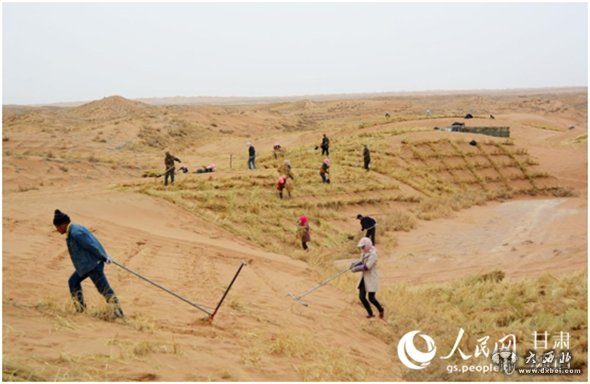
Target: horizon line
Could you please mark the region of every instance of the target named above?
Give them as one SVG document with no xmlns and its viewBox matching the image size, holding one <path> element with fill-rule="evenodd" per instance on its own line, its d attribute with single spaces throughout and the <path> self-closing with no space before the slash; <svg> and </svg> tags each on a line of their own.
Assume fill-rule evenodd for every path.
<svg viewBox="0 0 590 384">
<path fill-rule="evenodd" d="M 231 101 L 236 101 L 237 104 L 247 104 L 247 101 L 258 103 L 265 101 L 279 100 L 283 101 L 296 100 L 321 99 L 322 101 L 331 100 L 336 100 L 339 98 L 370 97 L 376 97 L 421 94 L 455 94 L 480 92 L 489 93 L 514 92 L 530 92 L 546 90 L 555 90 L 572 91 L 576 89 L 587 89 L 588 85 L 577 85 L 575 86 L 555 86 L 533 87 L 509 88 L 488 88 L 454 89 L 411 90 L 393 91 L 370 92 L 330 93 L 307 94 L 276 96 L 185 96 L 181 95 L 171 96 L 155 96 L 132 98 L 117 94 L 108 95 L 98 99 L 71 101 L 64 101 L 41 103 L 34 103 L 28 104 L 14 103 L 2 104 L 3 107 L 64 107 L 82 105 L 111 97 L 119 96 L 128 100 L 144 102 L 150 105 L 150 100 L 154 104 L 175 104 L 165 102 L 166 100 L 177 99 L 193 99 L 193 102 L 186 104 L 206 104 L 216 100 L 225 104 L 231 104 Z M 153 102 L 160 99 L 160 102 Z M 238 103 L 237 100 L 243 100 Z"/>
</svg>

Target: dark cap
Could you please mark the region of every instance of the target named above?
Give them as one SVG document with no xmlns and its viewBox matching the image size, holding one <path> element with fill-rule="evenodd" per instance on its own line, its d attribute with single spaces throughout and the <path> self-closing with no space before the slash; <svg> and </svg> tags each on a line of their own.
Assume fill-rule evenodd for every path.
<svg viewBox="0 0 590 384">
<path fill-rule="evenodd" d="M 71 222 L 70 221 L 70 217 L 66 214 L 61 212 L 60 210 L 56 209 L 54 215 L 53 224 L 56 226 L 62 225 L 62 224 Z"/>
<path fill-rule="evenodd" d="M 362 219 L 364 217 L 360 214 L 358 214 L 356 218 L 358 219 Z"/>
</svg>

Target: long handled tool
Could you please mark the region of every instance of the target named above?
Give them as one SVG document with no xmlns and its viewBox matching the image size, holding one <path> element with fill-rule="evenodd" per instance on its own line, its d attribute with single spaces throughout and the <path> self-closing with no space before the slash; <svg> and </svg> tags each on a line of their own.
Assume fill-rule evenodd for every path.
<svg viewBox="0 0 590 384">
<path fill-rule="evenodd" d="M 229 285 L 226 289 L 223 295 L 212 314 L 210 314 L 209 319 L 212 321 L 217 312 L 222 304 L 229 291 L 234 283 L 240 272 L 243 267 L 248 264 L 246 262 L 242 260 L 240 265 Z"/>
<path fill-rule="evenodd" d="M 165 175 L 170 171 L 175 168 L 175 165 L 173 165 L 173 166 L 165 170 L 164 173 L 158 174 L 154 176 L 157 178 L 158 178 Z"/>
<path fill-rule="evenodd" d="M 341 275 L 351 270 L 351 266 L 349 268 L 338 273 L 328 278 L 321 282 L 316 286 L 303 293 L 298 296 L 294 296 L 290 291 L 287 295 L 292 298 L 295 301 L 307 307 L 309 305 L 301 300 L 301 299 L 306 296 L 310 294 L 321 287 L 325 285 L 331 281 L 337 278 Z"/>
<path fill-rule="evenodd" d="M 363 237 L 365 237 L 366 233 L 365 231 L 368 231 L 377 227 L 377 223 L 369 228 L 363 229 L 355 235 L 347 235 L 347 238 L 350 240 L 358 240 Z"/>
<path fill-rule="evenodd" d="M 179 299 L 196 308 L 203 312 L 204 312 L 211 316 L 211 312 L 210 312 L 201 306 L 194 303 L 188 300 L 166 288 L 158 284 L 143 276 L 123 265 L 112 259 L 112 263 L 132 274 L 151 284 L 164 291 Z"/>
</svg>

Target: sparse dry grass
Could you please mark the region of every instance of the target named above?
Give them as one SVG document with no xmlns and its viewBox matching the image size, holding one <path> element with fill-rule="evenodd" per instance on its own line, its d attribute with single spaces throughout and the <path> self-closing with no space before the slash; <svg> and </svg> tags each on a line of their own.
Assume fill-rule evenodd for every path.
<svg viewBox="0 0 590 384">
<path fill-rule="evenodd" d="M 346 351 L 332 347 L 320 342 L 311 335 L 303 333 L 280 331 L 264 338 L 254 333 L 242 336 L 248 347 L 243 350 L 241 358 L 243 363 L 249 366 L 258 367 L 270 358 L 288 358 L 295 359 L 298 363 L 293 363 L 293 367 L 303 381 L 363 381 L 367 379 L 370 367 L 355 364 L 352 358 L 348 356 Z"/>
<path fill-rule="evenodd" d="M 290 147 L 288 154 L 295 177 L 293 199 L 279 199 L 275 186 L 281 159 L 274 159 L 271 153 L 257 158 L 258 170 L 254 172 L 213 173 L 205 177 L 198 175 L 180 179 L 174 186 L 164 187 L 161 182 L 128 185 L 121 187 L 165 199 L 270 251 L 290 254 L 292 257 L 308 261 L 310 255 L 299 253 L 300 245 L 295 236 L 297 218 L 304 213 L 310 218 L 311 232 L 311 249 L 320 249 L 332 259 L 347 257 L 350 253 L 350 238 L 342 229 L 347 225 L 351 231 L 356 231 L 358 224 L 350 214 L 351 210 L 362 211 L 367 208 L 384 212 L 376 217 L 379 222 L 378 236 L 390 245 L 396 244 L 396 231 L 408 231 L 415 227 L 417 220 L 430 220 L 451 216 L 454 212 L 497 199 L 505 199 L 520 195 L 563 194 L 564 190 L 555 187 L 543 188 L 536 184 L 535 180 L 549 177 L 546 173 L 533 170 L 538 165 L 523 148 L 515 147 L 510 140 L 490 139 L 479 142 L 475 148 L 459 137 L 453 140 L 447 136 L 437 139 L 408 140 L 399 151 L 391 151 L 389 143 L 395 131 L 385 125 L 384 129 L 333 139 L 334 152 L 331 156 L 331 184 L 322 184 L 318 172 L 322 159 L 313 149 L 305 147 Z M 362 167 L 362 144 L 369 144 L 373 155 L 373 171 L 367 173 Z M 402 193 L 401 186 L 409 186 L 415 190 L 414 194 Z M 528 187 L 513 187 L 512 182 L 528 181 Z M 421 129 L 403 129 L 408 138 Z"/>
<path fill-rule="evenodd" d="M 573 139 L 565 140 L 561 143 L 563 144 L 570 145 L 584 144 L 587 144 L 588 140 L 588 136 L 587 134 L 584 134 L 582 135 L 577 136 Z"/>
<path fill-rule="evenodd" d="M 397 341 L 407 332 L 418 329 L 434 338 L 441 357 L 448 354 L 452 349 L 461 327 L 466 331 L 460 347 L 465 353 L 473 355 L 478 338 L 490 336 L 488 347 L 493 350 L 494 343 L 507 334 L 514 334 L 517 338 L 517 351 L 521 357 L 526 355 L 526 350 L 533 348 L 532 333 L 547 331 L 552 335 L 561 331 L 571 333 L 570 349 L 574 357 L 572 367 L 587 369 L 587 273 L 581 272 L 567 277 L 557 278 L 549 274 L 533 279 L 515 281 L 505 280 L 503 271 L 498 270 L 452 282 L 411 287 L 404 285 L 394 286 L 377 293 L 388 314 L 387 324 L 383 325 L 379 322 L 369 322 L 363 326 L 363 331 L 389 343 L 393 349 Z M 422 371 L 404 371 L 403 379 L 412 381 L 457 380 L 458 376 L 446 376 L 446 364 L 484 364 L 489 363 L 486 359 L 463 361 L 457 353 L 448 360 L 435 359 L 430 367 Z M 490 376 L 479 373 L 465 373 L 460 376 L 460 380 L 490 380 Z M 578 376 L 560 377 L 559 380 L 579 380 Z M 514 375 L 511 380 L 528 380 L 531 378 Z"/>
<path fill-rule="evenodd" d="M 132 341 L 115 338 L 107 343 L 118 348 L 118 358 L 126 360 L 140 359 L 152 354 L 165 354 L 182 355 L 182 349 L 179 343 L 175 339 L 169 340 L 160 340 L 152 338 L 148 340 Z"/>
<path fill-rule="evenodd" d="M 43 372 L 39 369 L 31 368 L 19 359 L 16 359 L 5 354 L 3 354 L 2 369 L 3 369 L 2 376 L 2 381 L 7 382 L 41 382 L 50 381 L 43 374 Z"/>
<path fill-rule="evenodd" d="M 135 313 L 129 316 L 126 316 L 125 321 L 129 325 L 135 329 L 142 332 L 153 333 L 158 330 L 158 326 L 154 320 L 146 317 L 140 313 Z"/>
<path fill-rule="evenodd" d="M 89 308 L 87 311 L 90 315 L 101 320 L 106 321 L 115 321 L 116 319 L 114 312 L 115 306 L 111 304 L 104 302 L 100 302 L 97 306 Z"/>
<path fill-rule="evenodd" d="M 71 319 L 71 316 L 75 313 L 75 309 L 71 301 L 72 300 L 64 299 L 59 300 L 53 297 L 48 296 L 41 298 L 35 306 L 38 311 L 54 319 L 53 328 L 56 331 L 64 329 L 74 329 L 77 327 L 76 322 Z"/>
<path fill-rule="evenodd" d="M 522 359 L 528 349 L 533 349 L 533 332 L 548 332 L 552 335 L 567 331 L 570 335 L 570 349 L 573 356 L 572 366 L 586 372 L 588 343 L 587 334 L 587 273 L 583 272 L 559 278 L 546 274 L 534 279 L 508 280 L 502 270 L 494 270 L 447 283 L 428 284 L 416 286 L 398 285 L 382 289 L 377 296 L 386 309 L 387 321 L 368 321 L 361 324 L 362 331 L 387 343 L 393 351 L 397 348 L 397 343 L 405 333 L 418 329 L 435 339 L 439 357 L 447 355 L 452 349 L 461 328 L 466 332 L 459 347 L 469 355 L 473 355 L 481 337 L 490 336 L 486 346 L 493 351 L 494 343 L 505 335 L 512 334 L 517 337 L 517 352 Z M 464 380 L 483 381 L 493 380 L 489 374 L 475 373 L 466 373 L 459 375 L 448 375 L 446 367 L 450 364 L 490 364 L 484 357 L 463 361 L 457 353 L 448 360 L 435 359 L 430 366 L 422 371 L 414 371 L 403 368 L 403 380 L 416 381 Z M 305 337 L 281 336 L 281 348 L 309 353 L 309 345 L 303 345 Z M 348 273 L 330 284 L 346 291 L 355 292 L 358 277 Z M 579 376 L 565 376 L 554 379 L 569 381 L 579 380 Z M 531 377 L 513 375 L 510 380 L 525 381 Z M 331 363 L 326 363 L 326 370 L 331 369 Z"/>
<path fill-rule="evenodd" d="M 60 352 L 58 357 L 48 360 L 42 360 L 37 358 L 33 355 L 19 358 L 12 356 L 3 355 L 3 381 L 23 381 L 32 382 L 41 381 L 45 382 L 50 381 L 108 381 L 112 380 L 108 367 L 116 360 L 109 355 L 101 354 L 76 354 L 68 352 Z"/>
<path fill-rule="evenodd" d="M 558 132 L 563 132 L 567 131 L 567 127 L 558 127 L 538 122 L 530 121 L 532 122 L 526 122 L 525 124 L 531 127 L 540 129 L 544 130 L 548 130 Z"/>
</svg>

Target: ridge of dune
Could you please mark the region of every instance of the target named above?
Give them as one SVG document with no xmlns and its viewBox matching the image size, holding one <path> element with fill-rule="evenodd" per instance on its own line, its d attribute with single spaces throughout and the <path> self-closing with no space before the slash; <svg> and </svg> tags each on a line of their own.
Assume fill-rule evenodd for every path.
<svg viewBox="0 0 590 384">
<path fill-rule="evenodd" d="M 114 95 L 105 98 L 77 106 L 72 109 L 72 113 L 89 118 L 113 118 L 122 117 L 132 113 L 142 112 L 150 108 L 150 106 L 139 101 L 130 100 L 118 95 Z"/>
</svg>

